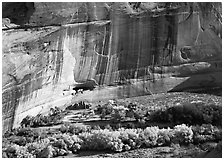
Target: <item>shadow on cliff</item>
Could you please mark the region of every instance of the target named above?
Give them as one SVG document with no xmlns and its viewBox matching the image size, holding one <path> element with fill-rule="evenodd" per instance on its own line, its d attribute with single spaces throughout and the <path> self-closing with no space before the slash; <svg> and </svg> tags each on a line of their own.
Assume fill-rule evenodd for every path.
<svg viewBox="0 0 224 160">
<path fill-rule="evenodd" d="M 35 10 L 34 3 L 32 2 L 3 2 L 2 5 L 2 18 L 9 18 L 11 23 L 12 23 L 23 26 L 29 23 L 30 18 L 33 14 Z"/>
<path fill-rule="evenodd" d="M 222 76 L 221 72 L 214 72 L 216 73 L 206 74 L 192 75 L 191 77 L 173 88 L 172 90 L 168 91 L 169 92 L 186 92 L 197 93 L 214 95 L 218 96 L 222 96 Z"/>
</svg>

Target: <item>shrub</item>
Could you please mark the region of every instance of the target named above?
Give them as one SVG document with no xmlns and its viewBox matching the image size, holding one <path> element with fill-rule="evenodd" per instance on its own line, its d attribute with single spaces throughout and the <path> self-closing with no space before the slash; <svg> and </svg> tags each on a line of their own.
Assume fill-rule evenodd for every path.
<svg viewBox="0 0 224 160">
<path fill-rule="evenodd" d="M 158 137 L 157 142 L 158 146 L 169 146 L 171 144 L 171 140 L 174 136 L 174 133 L 172 129 L 168 128 L 169 129 L 160 129 L 158 133 Z"/>
<path fill-rule="evenodd" d="M 73 134 L 78 134 L 84 132 L 88 132 L 86 131 L 90 130 L 90 127 L 87 126 L 82 124 L 71 124 L 69 128 L 69 132 Z"/>
<path fill-rule="evenodd" d="M 35 139 L 39 137 L 40 136 L 38 132 L 35 131 L 30 128 L 14 128 L 16 129 L 12 129 L 10 132 L 9 130 L 7 131 L 6 132 L 3 137 L 8 138 L 6 137 L 14 136 L 18 136 L 29 137 L 33 137 Z"/>
<path fill-rule="evenodd" d="M 35 158 L 35 156 L 34 156 L 27 151 L 26 147 L 20 147 L 16 149 L 16 156 L 17 154 L 16 158 Z"/>
<path fill-rule="evenodd" d="M 27 151 L 27 147 L 23 146 L 18 146 L 20 145 L 13 144 L 13 145 L 7 148 L 5 152 L 6 152 L 8 158 L 35 158 L 35 156 L 34 156 L 30 153 Z"/>
<path fill-rule="evenodd" d="M 2 158 L 10 158 L 6 155 L 8 154 L 4 151 L 2 151 Z"/>
<path fill-rule="evenodd" d="M 191 128 L 192 127 L 189 127 L 184 124 L 180 125 L 178 125 L 174 127 L 174 135 L 171 139 L 171 140 L 173 143 L 184 144 L 188 144 L 192 142 L 193 138 L 193 132 Z"/>
<path fill-rule="evenodd" d="M 158 137 L 159 128 L 157 127 L 147 127 L 141 134 L 140 132 L 140 136 L 142 143 L 143 144 L 147 147 L 151 147 L 156 146 Z"/>
<path fill-rule="evenodd" d="M 74 142 L 73 136 L 71 136 L 68 134 L 57 134 L 45 139 L 44 140 L 40 146 L 36 146 L 38 147 L 37 152 L 36 154 L 38 158 L 47 158 L 61 156 L 67 155 L 69 152 L 69 150 L 73 151 L 73 145 L 75 141 Z"/>
<path fill-rule="evenodd" d="M 17 136 L 29 137 L 33 137 L 35 139 L 39 137 L 41 135 L 39 133 L 35 131 L 30 128 L 17 128 L 19 129 L 15 129 L 17 130 L 15 131 Z"/>
<path fill-rule="evenodd" d="M 31 125 L 32 123 L 31 127 L 45 126 L 46 125 L 50 123 L 50 121 L 48 117 L 41 114 L 39 114 L 33 118 L 32 119 Z"/>
<path fill-rule="evenodd" d="M 6 138 L 10 137 L 14 135 L 16 134 L 12 131 L 14 130 L 8 130 L 4 133 L 3 137 Z"/>
<path fill-rule="evenodd" d="M 93 111 L 97 114 L 100 115 L 101 120 L 102 119 L 105 119 L 106 116 L 111 114 L 113 111 L 113 104 L 109 103 L 103 105 L 102 106 L 100 105 L 98 105 L 96 109 Z"/>
<path fill-rule="evenodd" d="M 119 132 L 117 131 L 110 132 L 109 130 L 105 129 L 103 130 L 94 130 L 90 133 L 81 133 L 79 136 L 83 141 L 81 145 L 81 149 L 88 150 L 103 150 L 120 151 L 118 152 L 122 151 L 123 147 L 123 145 L 122 141 L 118 138 L 119 136 Z"/>
<path fill-rule="evenodd" d="M 12 136 L 12 138 L 11 136 L 9 140 L 11 141 L 11 142 L 20 146 L 24 146 L 28 143 L 27 142 L 25 137 L 17 136 Z"/>
<path fill-rule="evenodd" d="M 126 111 L 122 109 L 114 109 L 111 115 L 111 118 L 112 122 L 116 123 L 122 121 L 126 118 Z"/>
<path fill-rule="evenodd" d="M 72 138 L 72 139 L 74 142 L 71 149 L 72 152 L 75 153 L 79 150 L 81 149 L 81 144 L 83 143 L 82 139 L 78 136 L 77 135 L 73 135 Z"/>
<path fill-rule="evenodd" d="M 66 150 L 72 148 L 72 146 L 74 142 L 73 137 L 68 134 L 64 134 L 57 136 L 57 140 L 54 140 L 53 144 L 57 144 L 57 143 L 61 145 L 56 147 L 61 148 L 62 148 Z"/>
<path fill-rule="evenodd" d="M 32 154 L 33 155 L 37 156 L 45 146 L 42 148 L 41 149 L 40 144 L 36 143 L 29 143 L 31 144 L 27 144 L 27 148 L 28 152 Z"/>
<path fill-rule="evenodd" d="M 99 125 L 95 125 L 90 128 L 93 130 L 101 130 L 101 127 Z"/>
<path fill-rule="evenodd" d="M 55 157 L 58 156 L 59 156 L 59 155 L 54 148 L 54 146 L 53 148 L 50 144 L 49 146 L 47 146 L 40 151 L 42 152 L 39 152 L 38 156 L 37 154 L 37 158 L 51 158 L 55 156 Z"/>
<path fill-rule="evenodd" d="M 14 144 L 10 146 L 5 150 L 5 152 L 8 158 L 16 158 L 17 157 L 16 150 L 20 147 L 18 145 Z"/>
<path fill-rule="evenodd" d="M 54 108 L 50 108 L 50 111 L 49 116 L 55 116 L 60 115 L 60 114 L 62 111 L 60 108 L 56 107 Z"/>
<path fill-rule="evenodd" d="M 194 133 L 193 140 L 194 138 L 194 143 L 199 144 L 197 143 L 202 143 L 210 141 L 214 141 L 219 142 L 222 138 L 222 130 L 215 126 L 213 126 L 210 124 L 204 124 L 200 126 L 199 125 L 192 127 L 193 133 Z"/>
<path fill-rule="evenodd" d="M 52 142 L 52 146 L 55 147 L 59 148 L 60 149 L 69 150 L 67 149 L 67 145 L 64 140 L 65 139 L 58 138 L 60 139 L 55 140 L 57 141 Z"/>
<path fill-rule="evenodd" d="M 46 147 L 50 145 L 50 137 L 49 139 L 47 138 L 44 139 L 42 139 L 32 143 L 29 143 L 25 146 L 27 147 L 27 151 L 33 155 L 38 158 L 39 156 L 39 158 L 43 156 L 40 154 L 44 153 L 42 152 Z"/>
<path fill-rule="evenodd" d="M 109 131 L 113 131 L 113 129 L 108 123 L 104 128 L 104 129 L 108 129 Z"/>
<path fill-rule="evenodd" d="M 82 101 L 78 103 L 75 103 L 65 108 L 67 109 L 64 110 L 76 110 L 85 109 L 89 109 L 91 106 L 91 104 L 86 104 L 86 103 Z"/>
<path fill-rule="evenodd" d="M 142 147 L 168 146 L 172 144 L 190 144 L 193 140 L 197 143 L 202 143 L 206 141 L 216 141 L 221 140 L 221 130 L 217 127 L 211 125 L 205 124 L 201 126 L 189 127 L 184 124 L 175 126 L 173 129 L 168 128 L 166 129 L 160 129 L 156 126 L 157 127 L 148 127 L 144 129 L 139 128 L 137 129 L 128 129 L 120 128 L 115 131 L 107 129 L 100 129 L 100 128 L 93 130 L 83 130 L 78 127 L 80 131 L 76 131 L 73 133 L 61 133 L 52 135 L 47 138 L 42 139 L 38 138 L 33 142 L 23 144 L 23 140 L 21 140 L 21 144 L 13 140 L 12 143 L 13 144 L 5 143 L 6 147 L 3 147 L 3 151 L 5 157 L 14 158 L 20 157 L 23 158 L 27 158 L 35 157 L 40 158 L 55 157 L 59 156 L 66 155 L 70 152 L 75 153 L 80 150 L 103 150 L 119 152 Z M 26 135 L 27 137 L 24 137 L 14 135 L 8 138 L 23 138 L 24 142 L 31 134 L 25 130 L 17 133 L 24 133 L 21 135 Z"/>
<path fill-rule="evenodd" d="M 115 123 L 117 124 L 113 127 L 116 129 L 118 129 L 122 128 L 122 124 L 120 123 Z"/>
<path fill-rule="evenodd" d="M 69 127 L 71 127 L 67 124 L 62 124 L 59 129 L 62 133 L 65 133 L 69 131 Z"/>
<path fill-rule="evenodd" d="M 13 130 L 9 133 L 9 131 L 6 136 L 5 136 L 9 142 L 14 143 L 20 146 L 24 146 L 28 143 L 30 143 L 37 139 L 38 137 L 39 139 L 39 133 L 30 129 L 31 128 L 18 128 Z"/>
<path fill-rule="evenodd" d="M 160 110 L 156 111 L 149 115 L 148 119 L 151 121 L 158 122 L 163 122 L 167 123 L 167 122 L 175 124 L 181 124 L 183 123 L 192 125 L 193 124 L 201 124 L 205 123 L 208 124 L 221 125 L 222 119 L 222 107 L 217 105 L 212 104 L 206 105 L 208 104 L 198 103 L 185 103 L 183 104 L 179 104 L 169 108 L 165 110 Z"/>
<path fill-rule="evenodd" d="M 103 150 L 107 150 L 118 151 L 118 152 L 122 151 L 123 145 L 122 141 L 119 138 L 120 133 L 117 131 L 110 132 L 110 131 L 106 129 L 104 130 L 98 130 L 92 131 L 93 135 L 93 137 L 92 137 L 94 142 L 93 142 L 94 144 L 94 148 L 97 149 L 95 148 L 99 149 L 98 148 Z M 95 142 L 97 143 L 94 143 Z"/>
<path fill-rule="evenodd" d="M 147 118 L 146 117 L 147 112 L 148 113 L 149 108 L 141 105 L 137 106 L 137 104 L 129 103 L 127 107 L 128 109 L 126 112 L 127 117 L 131 118 L 135 118 L 135 120 L 138 120 L 136 121 L 143 119 Z"/>
<path fill-rule="evenodd" d="M 126 116 L 132 119 L 132 118 L 136 118 L 135 117 L 134 111 L 137 109 L 137 105 L 132 103 L 130 103 L 130 105 L 129 103 L 127 107 L 128 109 L 126 113 Z"/>
<path fill-rule="evenodd" d="M 79 149 L 85 150 L 89 150 L 90 145 L 89 147 L 89 145 L 92 141 L 91 136 L 92 138 L 92 133 L 86 132 L 81 133 L 79 135 L 80 140 L 81 138 L 81 148 Z M 91 151 L 91 148 L 90 149 Z"/>
<path fill-rule="evenodd" d="M 62 110 L 57 107 L 53 108 L 51 108 L 49 113 L 50 114 L 46 115 L 39 114 L 35 116 L 29 116 L 29 115 L 24 118 L 20 124 L 22 126 L 28 127 L 28 126 L 32 127 L 47 126 L 61 123 L 61 119 L 63 115 Z"/>
<path fill-rule="evenodd" d="M 136 128 L 134 123 L 130 122 L 131 123 L 127 123 L 126 127 L 132 129 Z"/>
<path fill-rule="evenodd" d="M 119 129 L 120 135 L 119 137 L 125 145 L 128 145 L 129 147 L 126 146 L 125 150 L 130 147 L 130 149 L 140 148 L 141 144 L 139 138 L 139 133 L 143 131 L 142 130 L 132 129 L 121 129 L 123 128 Z"/>
<path fill-rule="evenodd" d="M 34 117 L 32 116 L 27 115 L 21 122 L 21 126 L 24 127 L 28 127 L 33 125 L 32 122 Z"/>
<path fill-rule="evenodd" d="M 72 134 L 78 134 L 82 132 L 86 132 L 86 131 L 90 130 L 90 127 L 89 127 L 85 125 L 77 123 L 73 124 L 68 123 L 70 124 L 62 124 L 60 128 L 58 129 L 63 133 L 64 133 L 68 132 Z"/>
<path fill-rule="evenodd" d="M 146 113 L 147 113 L 145 109 L 139 108 L 134 111 L 134 116 L 136 120 L 144 120 L 145 118 Z"/>
<path fill-rule="evenodd" d="M 101 106 L 102 105 L 98 105 L 94 111 L 95 113 L 99 115 L 101 119 L 105 119 L 107 117 L 111 117 L 111 120 L 116 123 L 120 121 L 123 121 L 128 117 L 132 119 L 134 118 L 136 121 L 140 120 L 145 120 L 145 118 L 149 111 L 149 108 L 141 105 L 137 106 L 137 104 L 130 103 L 127 105 L 125 104 L 119 105 L 115 102 L 110 102 L 109 100 L 109 102 Z"/>
</svg>

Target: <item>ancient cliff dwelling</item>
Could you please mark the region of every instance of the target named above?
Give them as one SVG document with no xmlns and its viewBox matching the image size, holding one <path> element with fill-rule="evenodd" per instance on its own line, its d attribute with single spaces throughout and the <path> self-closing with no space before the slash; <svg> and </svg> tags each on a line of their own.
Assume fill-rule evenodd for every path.
<svg viewBox="0 0 224 160">
<path fill-rule="evenodd" d="M 138 102 L 153 108 L 144 112 L 146 117 L 156 110 L 157 103 L 168 107 L 168 100 L 180 104 L 186 100 L 180 96 L 186 97 L 187 101 L 192 98 L 192 102 L 203 102 L 207 105 L 211 102 L 221 110 L 222 66 L 222 2 L 217 2 L 94 2 L 2 2 L 2 9 L 2 125 L 3 133 L 19 127 L 32 127 L 33 123 L 28 123 L 28 118 L 38 116 L 64 114 L 65 107 L 78 108 L 83 106 L 87 116 L 101 114 L 100 108 L 96 112 L 90 109 L 104 102 L 116 107 L 111 112 L 115 115 L 124 111 L 115 112 L 119 100 L 131 100 L 128 111 L 133 110 L 132 102 Z M 212 125 L 219 124 L 219 120 L 215 119 L 207 122 Z M 142 119 L 135 116 L 137 125 L 142 123 Z M 59 117 L 61 124 L 68 119 Z M 143 125 L 146 125 L 151 119 L 146 118 Z M 126 123 L 126 118 L 122 118 L 121 123 Z M 124 143 L 125 149 L 132 146 Z M 216 93 L 216 95 L 210 94 L 209 90 Z M 8 157 L 13 154 L 6 151 Z M 50 119 L 52 126 L 54 120 Z M 174 98 L 168 98 L 172 94 Z M 35 154 L 34 157 L 43 154 Z M 55 156 L 47 154 L 48 157 Z M 124 110 L 126 114 L 128 109 Z"/>
</svg>

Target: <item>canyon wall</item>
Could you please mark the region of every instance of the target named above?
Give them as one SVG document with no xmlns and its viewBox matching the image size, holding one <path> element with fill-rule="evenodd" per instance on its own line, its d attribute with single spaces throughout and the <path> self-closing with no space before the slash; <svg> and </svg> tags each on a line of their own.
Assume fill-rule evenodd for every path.
<svg viewBox="0 0 224 160">
<path fill-rule="evenodd" d="M 221 56 L 222 51 L 221 34 L 221 24 L 213 12 L 209 12 L 205 15 L 196 10 L 191 13 L 177 7 L 158 9 L 158 3 L 141 3 L 138 9 L 127 3 L 43 3 L 14 3 L 3 3 L 3 27 L 2 58 L 3 112 L 3 126 L 4 130 L 19 126 L 22 119 L 27 115 L 34 115 L 45 112 L 55 106 L 64 107 L 76 101 L 83 100 L 92 101 L 137 96 L 172 91 L 182 91 L 193 88 L 220 87 L 222 83 Z M 77 95 L 73 94 L 74 89 L 79 86 L 85 90 L 83 94 Z"/>
</svg>

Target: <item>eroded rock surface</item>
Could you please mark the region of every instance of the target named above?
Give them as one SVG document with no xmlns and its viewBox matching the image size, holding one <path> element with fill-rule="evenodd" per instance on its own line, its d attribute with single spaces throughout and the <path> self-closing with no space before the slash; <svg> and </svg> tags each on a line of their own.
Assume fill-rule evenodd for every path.
<svg viewBox="0 0 224 160">
<path fill-rule="evenodd" d="M 3 4 L 3 48 L 2 61 L 3 73 L 2 78 L 3 84 L 3 117 L 4 129 L 18 126 L 23 117 L 29 114 L 34 115 L 48 110 L 53 106 L 64 106 L 77 99 L 85 99 L 91 101 L 106 99 L 137 96 L 170 91 L 180 91 L 191 88 L 216 87 L 221 87 L 221 53 L 222 49 L 221 36 L 221 25 L 216 6 L 202 15 L 197 9 L 187 13 L 188 7 L 168 6 L 164 3 L 127 3 L 103 3 L 51 3 L 47 2 L 25 3 L 18 3 L 8 2 Z M 86 88 L 93 91 L 86 91 L 80 96 L 70 95 L 70 90 L 76 88 Z M 63 93 L 67 90 L 68 94 Z"/>
</svg>

